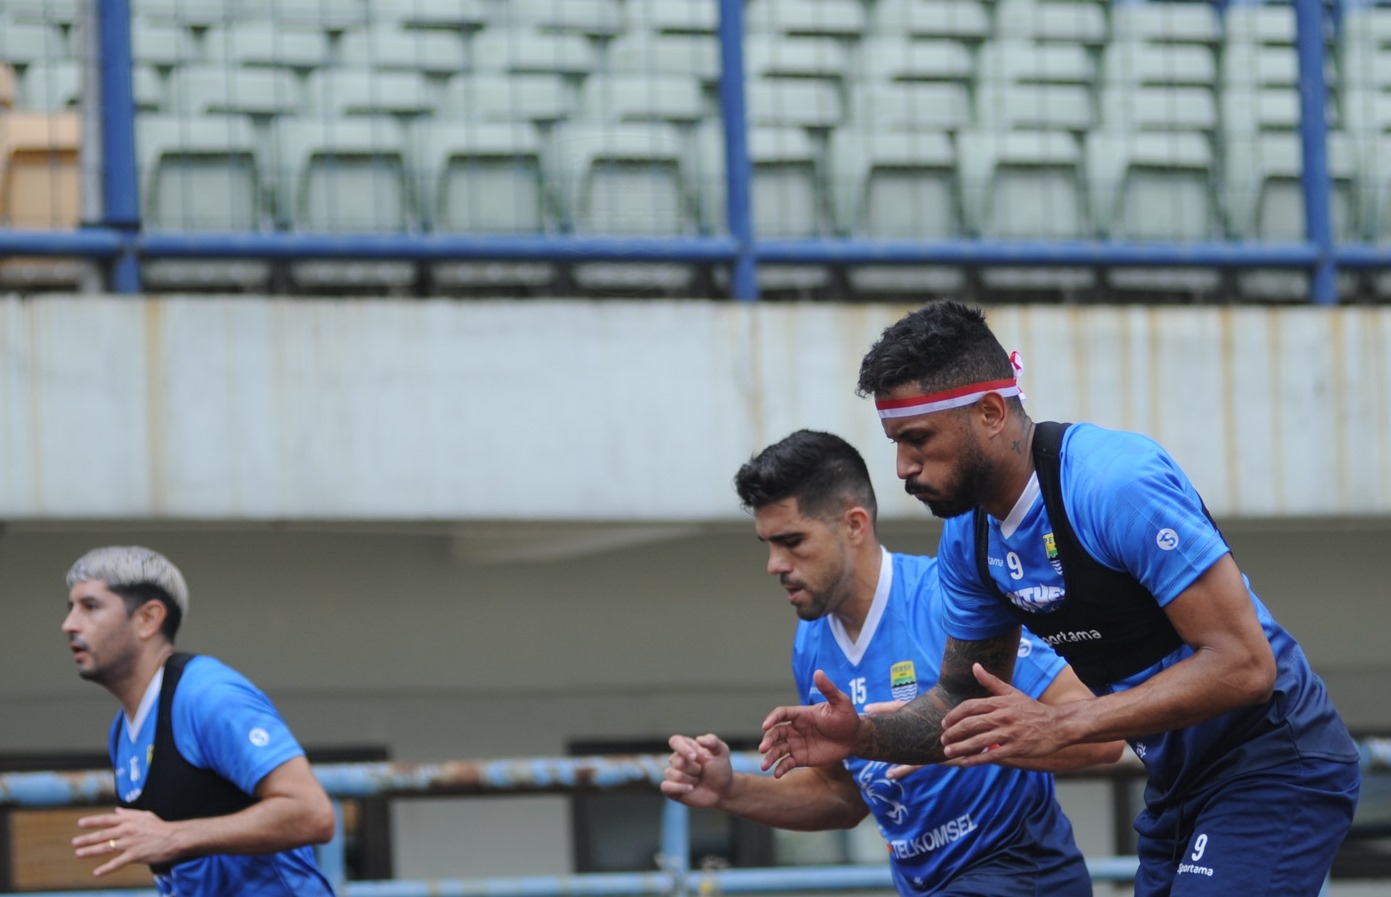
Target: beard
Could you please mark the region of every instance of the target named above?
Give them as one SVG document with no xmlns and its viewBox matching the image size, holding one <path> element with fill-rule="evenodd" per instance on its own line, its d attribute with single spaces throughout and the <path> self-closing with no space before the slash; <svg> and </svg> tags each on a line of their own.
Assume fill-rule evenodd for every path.
<svg viewBox="0 0 1391 897">
<path fill-rule="evenodd" d="M 958 517 L 976 508 L 983 500 L 988 489 L 991 473 L 990 468 L 977 444 L 972 440 L 963 451 L 960 463 L 951 481 L 942 489 L 931 487 L 914 478 L 905 479 L 904 490 L 927 506 L 933 516 L 943 519 Z"/>
</svg>

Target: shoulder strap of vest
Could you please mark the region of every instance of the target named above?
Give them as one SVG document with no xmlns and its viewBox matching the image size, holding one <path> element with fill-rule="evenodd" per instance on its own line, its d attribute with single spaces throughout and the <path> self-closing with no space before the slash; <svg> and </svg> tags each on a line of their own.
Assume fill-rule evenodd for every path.
<svg viewBox="0 0 1391 897">
<path fill-rule="evenodd" d="M 1061 485 L 1061 446 L 1065 432 L 1071 424 L 1048 421 L 1035 423 L 1032 445 L 1032 452 L 1036 476 L 1045 507 L 1064 508 Z M 1075 533 L 1066 514 L 1050 515 L 1050 522 L 1055 530 L 1065 530 L 1068 537 L 1075 543 Z"/>
</svg>

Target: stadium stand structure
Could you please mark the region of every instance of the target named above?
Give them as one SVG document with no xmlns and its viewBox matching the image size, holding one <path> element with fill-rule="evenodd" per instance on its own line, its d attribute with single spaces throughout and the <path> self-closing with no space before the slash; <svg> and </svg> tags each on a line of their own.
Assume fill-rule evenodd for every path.
<svg viewBox="0 0 1391 897">
<path fill-rule="evenodd" d="M 718 4 L 687 0 L 132 0 L 131 41 L 142 207 L 146 230 L 315 233 L 681 236 L 725 233 Z M 1117 2 L 1082 0 L 747 0 L 743 57 L 755 233 L 777 239 L 1242 242 L 1304 241 L 1300 107 L 1294 12 L 1289 3 Z M 1075 300 L 1119 295 L 1188 301 L 1238 295 L 1261 302 L 1307 298 L 1310 278 L 1299 270 L 1225 272 L 1215 267 L 762 264 L 758 285 L 771 295 L 915 297 L 926 291 Z M 681 295 L 728 282 L 722 265 L 569 261 L 277 262 L 148 265 L 151 288 L 642 293 Z M 1391 136 L 1391 8 L 1335 7 L 1328 33 L 1328 152 L 1336 239 L 1377 243 L 1391 235 L 1391 177 L 1376 163 Z M 0 9 L 0 100 L 16 115 L 71 115 L 82 99 L 81 5 L 74 0 L 11 0 Z M 1344 274 L 1339 289 L 1347 296 L 1391 293 L 1391 278 Z M 51 209 L 35 215 L 61 227 L 75 222 Z"/>
</svg>

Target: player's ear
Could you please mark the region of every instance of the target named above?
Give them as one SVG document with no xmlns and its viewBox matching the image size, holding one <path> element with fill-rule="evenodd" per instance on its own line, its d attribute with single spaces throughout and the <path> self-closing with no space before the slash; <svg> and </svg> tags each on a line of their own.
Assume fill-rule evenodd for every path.
<svg viewBox="0 0 1391 897">
<path fill-rule="evenodd" d="M 137 609 L 133 617 L 139 635 L 143 638 L 148 638 L 161 631 L 168 612 L 167 608 L 160 600 L 148 600 Z"/>
<path fill-rule="evenodd" d="M 866 509 L 858 505 L 853 505 L 844 512 L 843 522 L 850 539 L 857 545 L 872 534 L 873 525 L 871 516 Z"/>
<path fill-rule="evenodd" d="M 1005 399 L 996 393 L 987 393 L 974 405 L 974 415 L 984 427 L 987 433 L 993 436 L 1002 429 L 1008 417 L 1008 410 Z"/>
</svg>

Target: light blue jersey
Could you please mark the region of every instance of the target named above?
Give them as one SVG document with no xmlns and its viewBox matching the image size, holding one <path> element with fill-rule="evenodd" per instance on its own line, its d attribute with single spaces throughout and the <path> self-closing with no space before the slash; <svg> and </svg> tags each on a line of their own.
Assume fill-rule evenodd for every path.
<svg viewBox="0 0 1391 897">
<path fill-rule="evenodd" d="M 172 707 L 174 745 L 187 764 L 213 772 L 250 796 L 265 775 L 304 752 L 269 699 L 244 676 L 212 657 L 196 656 L 189 660 L 174 691 Z M 215 855 L 178 862 L 165 874 L 156 876 L 156 888 L 163 897 L 288 897 L 295 895 L 332 895 L 331 889 L 317 867 L 312 846 L 274 854 L 256 855 Z M 119 793 L 126 802 L 138 799 L 154 758 L 155 733 L 159 724 L 159 690 L 162 674 L 152 685 L 133 728 L 119 711 L 112 728 L 112 758 Z"/>
<path fill-rule="evenodd" d="M 1065 433 L 1061 454 L 1061 490 L 1069 521 L 1085 551 L 1104 567 L 1129 574 L 1165 607 L 1229 552 L 1225 542 L 1205 513 L 1195 488 L 1171 457 L 1152 440 L 1137 434 L 1074 423 Z M 1358 758 L 1350 737 L 1297 643 L 1273 618 L 1246 583 L 1250 599 L 1278 663 L 1274 698 L 1265 708 L 1238 710 L 1180 730 L 1129 740 L 1150 774 L 1147 804 L 1159 808 L 1231 777 L 1284 764 L 1303 757 L 1355 763 Z M 1004 522 L 988 518 L 987 566 L 996 589 L 1016 606 L 1043 615 L 1066 599 L 1066 592 L 1049 519 L 1034 478 Z M 978 578 L 972 514 L 947 520 L 939 551 L 947 632 L 960 639 L 977 640 L 997 636 L 1017 624 L 998 596 Z M 1129 690 L 1192 654 L 1192 649 L 1183 644 L 1153 666 L 1096 691 L 1100 694 Z M 1094 635 L 1084 625 L 1056 637 L 1082 641 Z"/>
<path fill-rule="evenodd" d="M 1076 853 L 1069 824 L 1055 804 L 1052 776 L 988 765 L 970 769 L 926 767 L 897 782 L 884 777 L 891 764 L 852 757 L 845 761 L 884 836 L 900 894 L 930 893 L 994 853 L 1037 835 L 1037 825 L 1024 824 L 1029 817 L 1049 819 L 1041 842 L 1023 847 Z M 935 686 L 946 640 L 934 558 L 892 554 L 885 552 L 877 594 L 858 639 L 852 643 L 834 615 L 799 623 L 794 643 L 793 669 L 801 698 L 807 705 L 825 700 L 812 683 L 814 670 L 821 669 L 861 709 L 868 703 L 910 699 Z M 1032 697 L 1041 696 L 1065 665 L 1047 645 L 1025 636 L 1015 670 L 1013 685 Z"/>
</svg>

